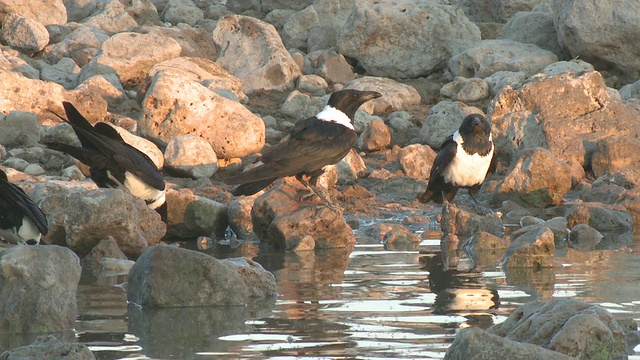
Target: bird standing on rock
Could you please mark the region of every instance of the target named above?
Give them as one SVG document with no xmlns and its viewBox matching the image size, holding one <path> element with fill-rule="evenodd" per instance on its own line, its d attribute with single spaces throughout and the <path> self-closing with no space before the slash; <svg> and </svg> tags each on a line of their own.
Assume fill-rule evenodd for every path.
<svg viewBox="0 0 640 360">
<path fill-rule="evenodd" d="M 493 171 L 495 167 L 494 158 L 494 144 L 492 140 L 491 126 L 482 114 L 472 114 L 465 117 L 459 129 L 446 139 L 435 159 L 430 172 L 430 176 L 426 191 L 419 197 L 419 201 L 425 203 L 431 201 L 440 204 L 445 200 L 451 203 L 459 188 L 467 188 L 475 202 L 475 195 L 490 170 Z"/>
<path fill-rule="evenodd" d="M 38 244 L 42 236 L 47 234 L 48 230 L 48 223 L 46 217 L 42 211 L 24 191 L 16 185 L 9 182 L 6 173 L 0 169 L 0 239 L 15 244 Z"/>
<path fill-rule="evenodd" d="M 81 147 L 74 146 L 62 143 L 46 143 L 48 147 L 68 154 L 90 167 L 90 178 L 101 188 L 120 188 L 126 190 L 135 196 L 144 200 L 151 209 L 155 209 L 165 222 L 167 215 L 164 177 L 150 158 L 139 150 L 125 142 L 115 129 L 105 123 L 90 124 L 71 103 L 62 102 L 67 116 L 65 120 L 72 126 L 81 143 Z"/>
<path fill-rule="evenodd" d="M 265 151 L 260 158 L 260 164 L 238 175 L 229 178 L 224 181 L 228 184 L 234 185 L 241 184 L 231 192 L 235 195 L 252 195 L 263 189 L 279 178 L 295 175 L 298 180 L 326 201 L 303 177 L 309 175 L 311 184 L 315 183 L 326 167 L 337 163 L 350 151 L 357 139 L 357 135 L 353 122 L 357 109 L 367 101 L 381 97 L 380 93 L 372 91 L 362 91 L 351 89 L 346 89 L 335 92 L 331 95 L 325 108 L 315 116 L 297 122 L 289 136 L 283 141 Z"/>
</svg>

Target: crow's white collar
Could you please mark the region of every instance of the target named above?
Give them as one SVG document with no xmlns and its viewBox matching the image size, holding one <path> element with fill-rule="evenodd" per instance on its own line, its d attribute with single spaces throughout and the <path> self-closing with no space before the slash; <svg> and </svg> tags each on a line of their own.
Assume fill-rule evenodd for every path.
<svg viewBox="0 0 640 360">
<path fill-rule="evenodd" d="M 355 130 L 351 120 L 346 114 L 339 110 L 331 106 L 327 105 L 323 110 L 316 115 L 316 119 L 323 121 L 336 123 L 346 127 L 352 130 Z"/>
</svg>

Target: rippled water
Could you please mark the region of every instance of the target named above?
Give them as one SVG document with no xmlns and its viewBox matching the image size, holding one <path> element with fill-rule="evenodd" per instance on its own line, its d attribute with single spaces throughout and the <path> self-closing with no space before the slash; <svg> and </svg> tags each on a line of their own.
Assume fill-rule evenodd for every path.
<svg viewBox="0 0 640 360">
<path fill-rule="evenodd" d="M 640 312 L 640 237 L 618 250 L 574 252 L 558 256 L 558 268 L 539 271 L 526 270 L 505 274 L 488 253 L 480 264 L 474 264 L 462 251 L 443 260 L 438 239 L 426 239 L 414 250 L 390 250 L 370 238 L 360 235 L 354 250 L 262 254 L 254 244 L 244 244 L 234 249 L 219 247 L 214 252 L 218 257 L 251 256 L 276 275 L 278 287 L 278 300 L 259 302 L 248 307 L 212 308 L 145 309 L 126 304 L 126 293 L 118 285 L 127 280 L 123 275 L 106 278 L 95 284 L 82 284 L 79 290 L 79 314 L 75 335 L 79 341 L 89 346 L 98 359 L 204 359 L 208 358 L 301 359 L 337 359 L 344 358 L 375 359 L 392 358 L 441 359 L 458 329 L 471 326 L 488 327 L 503 320 L 517 306 L 528 301 L 553 297 L 572 297 L 604 306 L 618 317 L 638 320 Z M 6 349 L 31 342 L 33 336 L 4 338 L 1 345 Z M 638 350 L 630 359 L 640 359 Z M 59 334 L 64 338 L 75 334 Z"/>
</svg>

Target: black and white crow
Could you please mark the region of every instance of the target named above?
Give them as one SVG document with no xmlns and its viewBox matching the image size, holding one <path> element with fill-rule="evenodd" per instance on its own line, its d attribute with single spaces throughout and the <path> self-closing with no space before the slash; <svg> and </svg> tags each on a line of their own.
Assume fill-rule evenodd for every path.
<svg viewBox="0 0 640 360">
<path fill-rule="evenodd" d="M 446 139 L 435 159 L 430 172 L 430 178 L 425 192 L 419 197 L 419 201 L 424 203 L 432 201 L 441 205 L 444 199 L 449 202 L 453 200 L 459 188 L 466 188 L 473 199 L 489 171 L 494 169 L 494 146 L 491 133 L 491 126 L 481 114 L 472 114 L 465 117 L 458 131 Z"/>
<path fill-rule="evenodd" d="M 288 138 L 265 151 L 260 158 L 260 164 L 238 175 L 225 179 L 226 184 L 236 185 L 241 184 L 233 191 L 233 195 L 252 195 L 263 189 L 279 178 L 295 175 L 299 180 L 314 192 L 319 195 L 302 176 L 309 176 L 312 185 L 324 171 L 325 167 L 338 163 L 350 150 L 358 138 L 353 122 L 357 109 L 367 101 L 380 97 L 380 93 L 372 91 L 362 91 L 351 89 L 346 89 L 335 92 L 331 95 L 325 108 L 315 116 L 297 122 Z"/>
<path fill-rule="evenodd" d="M 62 143 L 46 143 L 48 147 L 68 154 L 90 167 L 90 178 L 101 188 L 119 188 L 127 190 L 133 195 L 144 200 L 150 208 L 155 209 L 165 221 L 167 215 L 164 177 L 150 158 L 139 150 L 125 142 L 115 129 L 105 123 L 99 122 L 92 126 L 71 103 L 62 102 L 67 116 L 66 120 L 73 128 L 82 145 L 78 147 Z"/>
<path fill-rule="evenodd" d="M 24 191 L 16 185 L 9 182 L 6 173 L 0 169 L 0 239 L 15 244 L 38 244 L 42 236 L 46 235 L 48 231 L 48 223 L 45 215 L 42 211 Z"/>
</svg>

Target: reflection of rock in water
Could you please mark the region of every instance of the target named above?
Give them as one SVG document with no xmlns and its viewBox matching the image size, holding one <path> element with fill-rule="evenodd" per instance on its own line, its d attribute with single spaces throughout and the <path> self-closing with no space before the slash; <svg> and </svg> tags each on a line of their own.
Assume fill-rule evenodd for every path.
<svg viewBox="0 0 640 360">
<path fill-rule="evenodd" d="M 243 306 L 215 307 L 154 308 L 142 308 L 135 305 L 129 305 L 128 309 L 129 323 L 129 331 L 139 338 L 138 344 L 144 349 L 145 355 L 154 358 L 174 358 L 183 359 L 192 358 L 194 353 L 201 352 L 222 352 L 233 351 L 229 348 L 238 344 L 218 339 L 226 335 L 251 332 L 250 325 L 244 324 L 247 319 L 268 316 L 274 303 L 270 300 L 255 304 L 251 304 L 248 308 Z"/>
<path fill-rule="evenodd" d="M 505 274 L 507 283 L 515 288 L 524 292 L 532 296 L 531 300 L 547 300 L 553 297 L 553 294 L 555 282 L 555 269 L 550 267 L 546 268 L 509 268 L 505 269 Z"/>
<path fill-rule="evenodd" d="M 425 268 L 429 271 L 429 287 L 432 293 L 437 294 L 433 307 L 433 314 L 444 315 L 453 313 L 467 317 L 478 326 L 487 327 L 493 324 L 493 318 L 489 310 L 497 309 L 500 305 L 498 292 L 494 289 L 488 289 L 486 284 L 481 283 L 482 274 L 475 272 L 465 272 L 450 268 L 443 263 L 440 253 L 421 257 L 420 262 L 425 264 Z"/>
</svg>

